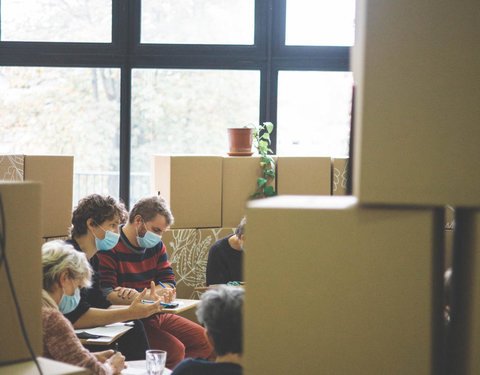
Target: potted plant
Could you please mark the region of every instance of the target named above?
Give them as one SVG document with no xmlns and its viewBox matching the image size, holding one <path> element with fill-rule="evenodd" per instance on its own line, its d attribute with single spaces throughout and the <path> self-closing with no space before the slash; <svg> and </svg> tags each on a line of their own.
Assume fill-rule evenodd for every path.
<svg viewBox="0 0 480 375">
<path fill-rule="evenodd" d="M 254 153 L 251 150 L 252 146 L 253 134 L 253 127 L 245 126 L 241 128 L 228 128 L 229 147 L 229 151 L 228 155 L 233 156 L 250 156 Z"/>
<path fill-rule="evenodd" d="M 267 153 L 273 152 L 270 148 L 271 141 L 270 136 L 273 130 L 274 126 L 271 122 L 265 122 L 257 126 L 253 130 L 253 143 L 261 158 L 260 163 L 262 174 L 257 180 L 257 187 L 255 192 L 249 197 L 252 199 L 256 198 L 269 197 L 276 195 L 275 188 L 267 183 L 275 178 L 275 160 Z"/>
</svg>

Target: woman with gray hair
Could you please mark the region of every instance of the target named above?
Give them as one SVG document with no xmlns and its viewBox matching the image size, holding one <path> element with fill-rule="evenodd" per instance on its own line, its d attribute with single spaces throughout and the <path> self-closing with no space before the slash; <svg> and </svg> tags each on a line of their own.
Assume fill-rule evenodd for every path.
<svg viewBox="0 0 480 375">
<path fill-rule="evenodd" d="M 71 246 L 62 241 L 53 241 L 45 243 L 42 247 L 43 284 L 42 297 L 43 356 L 52 359 L 89 369 L 93 374 L 106 375 L 119 374 L 124 367 L 124 356 L 111 350 L 93 353 L 84 348 L 75 334 L 72 324 L 64 317 L 63 313 L 69 313 L 76 308 L 80 300 L 80 287 L 87 287 L 91 285 L 92 270 L 85 254 L 77 251 Z"/>
<path fill-rule="evenodd" d="M 200 358 L 183 360 L 174 370 L 172 375 L 207 375 L 211 374 L 222 375 L 242 375 L 241 361 L 242 351 L 242 315 L 244 295 L 243 288 L 220 285 L 214 289 L 211 289 L 204 293 L 198 306 L 196 314 L 199 321 L 205 327 L 207 338 L 214 347 L 217 354 L 216 362 L 209 362 Z"/>
</svg>

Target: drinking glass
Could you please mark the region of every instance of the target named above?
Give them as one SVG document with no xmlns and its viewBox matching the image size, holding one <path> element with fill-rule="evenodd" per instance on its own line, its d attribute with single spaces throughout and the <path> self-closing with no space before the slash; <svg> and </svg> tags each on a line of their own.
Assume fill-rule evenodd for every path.
<svg viewBox="0 0 480 375">
<path fill-rule="evenodd" d="M 165 367 L 166 357 L 167 354 L 166 351 L 160 350 L 146 350 L 146 369 L 148 375 L 162 375 L 163 371 Z"/>
</svg>

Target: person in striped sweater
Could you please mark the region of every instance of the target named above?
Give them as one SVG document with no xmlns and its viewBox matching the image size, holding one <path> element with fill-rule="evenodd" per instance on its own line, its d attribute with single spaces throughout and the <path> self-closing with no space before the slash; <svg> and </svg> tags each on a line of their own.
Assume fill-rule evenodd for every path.
<svg viewBox="0 0 480 375">
<path fill-rule="evenodd" d="M 168 258 L 165 246 L 161 239 L 162 234 L 173 224 L 174 218 L 165 200 L 160 195 L 141 199 L 134 206 L 130 212 L 127 224 L 120 227 L 120 242 L 111 250 L 98 252 L 100 279 L 100 286 L 109 301 L 114 304 L 129 304 L 145 288 L 154 288 L 158 298 L 162 297 L 167 303 L 175 299 L 175 275 Z M 197 324 L 178 315 L 162 313 L 143 320 L 151 349 L 159 349 L 167 351 L 167 368 L 172 369 L 186 357 L 197 357 L 208 358 L 214 349 L 206 338 L 204 328 Z"/>
</svg>

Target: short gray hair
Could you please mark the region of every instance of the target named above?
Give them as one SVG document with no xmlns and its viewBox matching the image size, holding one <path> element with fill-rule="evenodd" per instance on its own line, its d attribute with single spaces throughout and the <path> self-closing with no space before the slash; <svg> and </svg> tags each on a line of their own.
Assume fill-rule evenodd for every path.
<svg viewBox="0 0 480 375">
<path fill-rule="evenodd" d="M 242 312 L 243 308 L 244 292 L 244 288 L 220 285 L 214 289 L 210 289 L 202 295 L 196 313 L 199 322 L 203 324 L 214 343 L 215 349 L 218 355 L 224 355 L 228 353 L 233 353 L 242 354 Z"/>
<path fill-rule="evenodd" d="M 132 224 L 136 215 L 141 215 L 144 221 L 147 222 L 153 220 L 158 215 L 165 217 L 167 226 L 171 226 L 174 222 L 174 218 L 168 205 L 166 201 L 163 197 L 159 196 L 154 196 L 150 197 L 143 198 L 136 202 L 130 212 L 129 217 L 129 222 Z"/>
<path fill-rule="evenodd" d="M 72 245 L 60 240 L 46 242 L 42 247 L 43 286 L 43 290 L 52 291 L 54 284 L 60 282 L 60 275 L 67 269 L 69 278 L 80 282 L 83 286 L 87 287 L 91 286 L 92 267 L 89 263 L 85 253 L 75 250 Z"/>
</svg>

